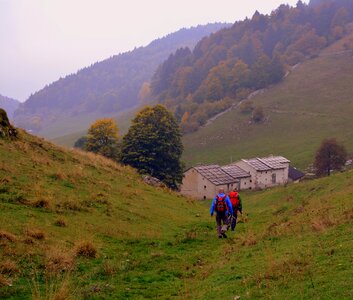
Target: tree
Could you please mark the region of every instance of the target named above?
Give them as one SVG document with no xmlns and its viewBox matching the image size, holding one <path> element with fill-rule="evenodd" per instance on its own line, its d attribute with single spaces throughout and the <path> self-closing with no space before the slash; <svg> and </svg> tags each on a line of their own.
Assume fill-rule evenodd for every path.
<svg viewBox="0 0 353 300">
<path fill-rule="evenodd" d="M 85 145 L 87 141 L 87 136 L 83 136 L 79 138 L 79 140 L 78 138 L 74 144 L 74 148 L 81 149 L 85 149 Z"/>
<path fill-rule="evenodd" d="M 148 174 L 159 179 L 171 188 L 176 189 L 178 185 L 182 180 L 182 165 L 180 160 L 183 149 L 179 127 L 173 115 L 162 105 L 157 105 L 152 107 L 147 107 L 140 111 L 133 120 L 128 132 L 124 137 L 122 143 L 122 152 L 121 161 L 125 164 L 129 165 L 135 168 L 142 174 Z"/>
<path fill-rule="evenodd" d="M 340 170 L 344 165 L 346 161 L 347 154 L 345 149 L 343 145 L 339 144 L 335 139 L 325 139 L 322 143 L 316 154 L 314 165 L 314 167 L 318 176 L 325 175 L 330 176 L 331 170 Z"/>
<path fill-rule="evenodd" d="M 118 155 L 118 128 L 116 122 L 112 119 L 108 118 L 104 118 L 96 121 L 92 124 L 88 130 L 87 138 L 84 146 L 85 150 L 92 152 L 97 153 L 112 159 L 117 159 Z"/>
<path fill-rule="evenodd" d="M 257 107 L 253 110 L 252 117 L 252 121 L 255 123 L 261 123 L 264 119 L 265 118 L 263 109 L 260 105 L 259 107 Z"/>
</svg>

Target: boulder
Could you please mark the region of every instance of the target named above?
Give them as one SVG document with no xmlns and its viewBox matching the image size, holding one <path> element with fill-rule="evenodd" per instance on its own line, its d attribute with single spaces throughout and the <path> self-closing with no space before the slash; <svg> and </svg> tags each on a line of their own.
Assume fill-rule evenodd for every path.
<svg viewBox="0 0 353 300">
<path fill-rule="evenodd" d="M 144 182 L 149 185 L 156 187 L 166 187 L 166 186 L 163 182 L 156 178 L 149 175 L 143 175 L 142 177 Z"/>
<path fill-rule="evenodd" d="M 17 132 L 16 128 L 11 125 L 8 118 L 7 114 L 5 110 L 0 108 L 0 137 L 5 138 L 13 137 L 17 137 Z"/>
</svg>

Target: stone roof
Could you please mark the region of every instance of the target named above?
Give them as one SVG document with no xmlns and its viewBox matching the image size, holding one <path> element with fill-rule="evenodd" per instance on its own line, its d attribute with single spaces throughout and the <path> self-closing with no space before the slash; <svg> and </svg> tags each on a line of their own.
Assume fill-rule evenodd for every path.
<svg viewBox="0 0 353 300">
<path fill-rule="evenodd" d="M 289 168 L 288 177 L 292 179 L 294 181 L 298 180 L 305 176 L 306 175 L 302 172 L 291 166 L 289 166 Z"/>
<path fill-rule="evenodd" d="M 230 165 L 223 166 L 222 169 L 230 175 L 235 178 L 242 178 L 251 177 L 250 173 L 249 173 L 242 169 L 238 166 L 234 164 L 230 164 Z"/>
<path fill-rule="evenodd" d="M 245 159 L 241 160 L 243 161 L 255 169 L 255 170 L 260 171 L 268 171 L 272 169 L 272 168 L 257 158 L 253 158 L 255 159 Z"/>
<path fill-rule="evenodd" d="M 214 184 L 217 185 L 221 185 L 233 183 L 237 182 L 238 181 L 226 172 L 218 165 L 200 165 L 202 166 L 197 166 L 193 168 L 204 177 Z"/>
<path fill-rule="evenodd" d="M 275 169 L 283 169 L 287 166 L 285 164 L 290 162 L 289 160 L 281 156 L 269 156 L 271 157 L 261 158 L 245 159 L 241 160 L 253 167 L 255 170 L 260 171 L 269 171 Z"/>
</svg>

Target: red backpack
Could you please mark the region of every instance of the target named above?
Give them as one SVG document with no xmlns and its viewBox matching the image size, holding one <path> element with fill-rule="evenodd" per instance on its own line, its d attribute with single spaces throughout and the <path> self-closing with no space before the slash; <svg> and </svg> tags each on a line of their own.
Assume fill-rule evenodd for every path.
<svg viewBox="0 0 353 300">
<path fill-rule="evenodd" d="M 226 199 L 227 196 L 225 195 L 222 197 L 221 198 L 218 194 L 216 197 L 216 201 L 215 210 L 217 212 L 225 212 L 227 210 Z"/>
<path fill-rule="evenodd" d="M 230 191 L 229 197 L 233 207 L 238 207 L 240 203 L 239 196 L 238 192 L 232 191 L 231 193 Z"/>
</svg>

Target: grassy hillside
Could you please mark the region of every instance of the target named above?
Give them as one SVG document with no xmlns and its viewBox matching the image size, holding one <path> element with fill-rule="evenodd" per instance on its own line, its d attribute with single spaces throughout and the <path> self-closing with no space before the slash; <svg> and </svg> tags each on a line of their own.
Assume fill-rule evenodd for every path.
<svg viewBox="0 0 353 300">
<path fill-rule="evenodd" d="M 296 165 L 303 168 L 308 166 L 314 160 L 314 154 L 322 139 L 334 137 L 344 144 L 349 152 L 353 153 L 353 78 L 353 58 L 350 52 L 335 54 L 342 50 L 339 46 L 343 45 L 342 40 L 338 45 L 334 45 L 323 52 L 321 56 L 303 63 L 295 68 L 281 83 L 256 96 L 252 100 L 255 106 L 263 106 L 267 120 L 261 124 L 249 124 L 250 115 L 243 115 L 239 109 L 234 109 L 220 117 L 210 125 L 184 137 L 185 152 L 184 159 L 188 165 L 199 163 L 226 163 L 243 158 L 272 154 L 279 154 L 287 157 Z"/>
<path fill-rule="evenodd" d="M 209 217 L 209 201 L 197 203 L 164 190 L 155 189 L 145 185 L 133 171 L 94 155 L 64 150 L 20 131 L 20 139 L 12 142 L 0 140 L 0 299 L 116 299 L 231 299 L 239 295 L 243 299 L 263 298 L 280 299 L 288 298 L 341 299 L 353 298 L 353 290 L 350 279 L 353 274 L 352 230 L 353 226 L 353 172 L 338 174 L 332 177 L 262 192 L 243 194 L 244 210 L 247 216 L 238 225 L 236 234 L 229 234 L 228 240 L 220 240 L 215 236 L 214 219 Z"/>
<path fill-rule="evenodd" d="M 34 292 L 37 284 L 42 291 L 46 283 L 51 284 L 62 278 L 72 283 L 74 278 L 82 278 L 74 282 L 75 289 L 70 292 L 76 295 L 90 294 L 92 285 L 102 286 L 103 294 L 114 292 L 130 294 L 124 289 L 131 285 L 127 282 L 122 287 L 118 283 L 128 270 L 138 267 L 145 268 L 148 277 L 148 260 L 141 262 L 133 257 L 146 250 L 146 255 L 158 251 L 158 240 L 182 242 L 184 233 L 196 220 L 195 215 L 200 213 L 200 207 L 196 204 L 167 191 L 157 190 L 142 183 L 138 176 L 132 169 L 123 167 L 97 156 L 78 152 L 70 152 L 54 146 L 47 142 L 21 132 L 20 140 L 11 142 L 0 140 L 0 204 L 1 208 L 0 229 L 0 274 L 0 297 L 24 298 Z M 95 260 L 74 255 L 81 242 L 88 242 L 98 250 Z M 160 276 L 172 276 L 168 270 Z M 116 272 L 118 277 L 114 279 L 114 285 L 111 281 Z M 156 273 L 152 278 L 158 278 Z"/>
<path fill-rule="evenodd" d="M 81 121 L 80 118 L 77 120 L 75 120 L 76 126 L 76 131 L 72 133 L 65 135 L 60 135 L 60 130 L 66 125 L 63 123 L 55 123 L 47 127 L 43 132 L 43 136 L 58 136 L 55 138 L 51 139 L 55 144 L 68 147 L 72 147 L 79 138 L 87 134 L 87 130 L 90 125 L 96 120 L 103 117 L 97 115 L 95 116 L 92 115 L 90 119 L 83 117 L 85 120 Z M 122 135 L 126 133 L 130 125 L 131 120 L 137 112 L 138 110 L 142 109 L 142 105 L 139 108 L 130 110 L 117 114 L 109 116 L 106 116 L 114 119 L 117 123 L 119 130 L 119 134 Z M 71 128 L 72 131 L 73 120 L 69 120 L 66 126 Z M 58 127 L 55 126 L 58 125 Z"/>
</svg>

